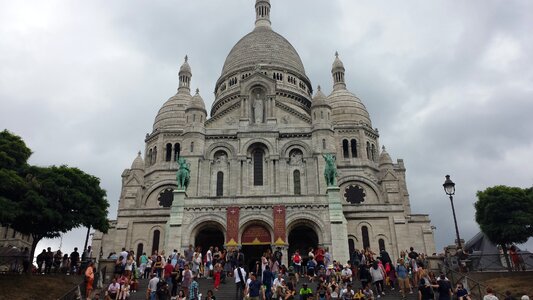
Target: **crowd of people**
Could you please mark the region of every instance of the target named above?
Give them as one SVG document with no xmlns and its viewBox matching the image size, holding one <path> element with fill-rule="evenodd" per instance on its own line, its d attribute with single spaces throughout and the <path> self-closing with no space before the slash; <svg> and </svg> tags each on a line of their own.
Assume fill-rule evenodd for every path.
<svg viewBox="0 0 533 300">
<path fill-rule="evenodd" d="M 61 273 L 66 274 L 81 274 L 82 268 L 85 269 L 86 265 L 82 267 L 82 263 L 88 263 L 92 258 L 92 253 L 91 246 L 88 246 L 86 250 L 80 255 L 77 248 L 75 247 L 73 252 L 69 254 L 65 253 L 64 254 L 59 250 L 52 252 L 50 247 L 43 249 L 41 253 L 36 256 L 36 260 L 37 266 L 33 272 L 39 274 Z M 26 271 L 26 264 L 23 265 Z"/>
<path fill-rule="evenodd" d="M 298 299 L 303 300 L 329 300 L 342 299 L 374 300 L 392 292 L 396 297 L 405 299 L 408 294 L 415 294 L 418 300 L 451 299 L 470 300 L 469 292 L 460 283 L 454 286 L 444 274 L 437 275 L 428 270 L 426 256 L 412 249 L 401 251 L 399 257 L 393 260 L 384 248 L 376 254 L 369 248 L 360 251 L 356 249 L 351 253 L 349 261 L 342 263 L 334 259 L 327 248 L 311 248 L 302 255 L 298 249 L 288 258 L 288 268 L 283 262 L 283 253 L 280 248 L 265 251 L 260 259 L 251 267 L 245 266 L 244 254 L 238 249 L 222 249 L 211 247 L 204 253 L 201 248 L 190 245 L 182 254 L 175 250 L 166 256 L 164 251 L 155 251 L 150 255 L 143 253 L 137 257 L 133 251 L 127 251 L 124 247 L 120 253 L 111 253 L 108 258 L 115 260 L 114 277 L 112 283 L 106 287 L 106 299 L 127 300 L 132 293 L 146 292 L 146 299 L 155 300 L 214 300 L 221 283 L 235 282 L 235 300 L 273 299 L 280 300 Z M 201 276 L 211 280 L 203 281 L 212 285 L 206 295 L 201 296 L 198 280 Z M 150 278 L 147 291 L 138 291 L 140 278 Z M 495 300 L 488 293 L 483 300 Z"/>
</svg>

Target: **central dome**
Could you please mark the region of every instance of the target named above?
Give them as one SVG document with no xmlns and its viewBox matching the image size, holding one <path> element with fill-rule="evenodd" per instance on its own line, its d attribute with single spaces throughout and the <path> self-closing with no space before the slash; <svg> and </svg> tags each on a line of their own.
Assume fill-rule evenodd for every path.
<svg viewBox="0 0 533 300">
<path fill-rule="evenodd" d="M 221 79 L 236 71 L 248 68 L 252 68 L 259 64 L 266 67 L 277 67 L 294 72 L 299 75 L 305 76 L 305 70 L 302 62 L 295 48 L 282 36 L 274 31 L 269 27 L 256 27 L 254 30 L 242 38 L 232 49 L 227 57 L 222 70 Z"/>
</svg>

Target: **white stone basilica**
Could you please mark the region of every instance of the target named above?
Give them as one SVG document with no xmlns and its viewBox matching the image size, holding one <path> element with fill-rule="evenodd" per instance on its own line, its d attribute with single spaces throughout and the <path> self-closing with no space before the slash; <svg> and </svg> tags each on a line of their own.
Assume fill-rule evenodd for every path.
<svg viewBox="0 0 533 300">
<path fill-rule="evenodd" d="M 406 182 L 404 161 L 399 159 L 394 163 L 384 147 L 379 155 L 379 133 L 372 125 L 369 114 L 361 100 L 346 89 L 345 68 L 337 54 L 332 64 L 333 92 L 327 97 L 318 87 L 313 97 L 312 86 L 297 51 L 286 39 L 271 29 L 269 0 L 255 0 L 256 21 L 254 30 L 238 41 L 227 57 L 215 87 L 215 99 L 208 117 L 204 102 L 198 91 L 192 96 L 190 89 L 192 72 L 186 57 L 180 71 L 178 92 L 164 103 L 155 118 L 152 132 L 146 135 L 145 159 L 139 155 L 123 173 L 117 220 L 112 221 L 108 234 L 96 232 L 93 238 L 93 249 L 107 254 L 125 247 L 137 253 L 177 249 L 181 252 L 190 244 L 202 246 L 204 253 L 210 245 L 222 247 L 242 247 L 248 262 L 257 259 L 266 247 L 283 247 L 284 259 L 296 249 L 306 250 L 317 246 L 328 247 L 334 258 L 344 263 L 354 248 L 370 247 L 376 252 L 383 247 L 394 257 L 398 257 L 399 251 L 414 246 L 418 252 L 435 253 L 434 237 L 428 215 L 412 214 Z M 338 188 L 327 188 L 324 176 L 324 153 L 333 153 L 336 157 Z M 187 191 L 177 191 L 176 174 L 178 166 L 175 160 L 184 157 L 190 165 L 191 177 Z"/>
</svg>

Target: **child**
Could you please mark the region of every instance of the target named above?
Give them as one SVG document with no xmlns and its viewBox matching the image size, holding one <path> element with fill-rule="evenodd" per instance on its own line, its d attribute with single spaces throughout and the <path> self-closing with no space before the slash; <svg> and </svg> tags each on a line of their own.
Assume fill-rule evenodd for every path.
<svg viewBox="0 0 533 300">
<path fill-rule="evenodd" d="M 367 300 L 374 300 L 374 296 L 373 292 L 371 288 L 371 284 L 369 283 L 367 283 L 363 292 Z"/>
<path fill-rule="evenodd" d="M 121 300 L 125 300 L 129 298 L 130 292 L 130 286 L 128 281 L 126 280 L 124 284 L 122 285 L 118 299 Z"/>
</svg>

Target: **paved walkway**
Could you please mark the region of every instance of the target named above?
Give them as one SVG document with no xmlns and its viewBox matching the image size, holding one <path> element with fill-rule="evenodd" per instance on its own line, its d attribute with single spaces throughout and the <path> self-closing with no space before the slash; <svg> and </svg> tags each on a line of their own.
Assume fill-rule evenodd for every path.
<svg viewBox="0 0 533 300">
<path fill-rule="evenodd" d="M 228 278 L 226 284 L 221 284 L 219 290 L 214 292 L 217 300 L 234 300 L 236 291 L 235 290 L 235 284 L 232 278 Z M 131 293 L 130 300 L 145 300 L 147 287 L 148 283 L 148 279 L 141 279 L 139 283 L 139 291 L 135 293 Z M 204 299 L 206 294 L 207 294 L 207 290 L 214 290 L 213 285 L 213 280 L 201 278 L 198 281 L 202 295 L 202 300 Z M 385 293 L 387 294 L 379 299 L 385 300 L 394 299 L 401 299 L 401 294 L 397 291 L 391 291 L 387 289 Z M 406 299 L 413 300 L 417 299 L 416 294 L 408 294 Z M 313 291 L 316 291 L 317 283 L 310 283 L 309 286 Z M 298 291 L 303 282 L 309 282 L 306 280 L 300 280 L 300 284 L 298 284 Z M 359 283 L 355 283 L 355 287 L 359 288 Z M 300 299 L 297 296 L 296 299 Z"/>
</svg>

